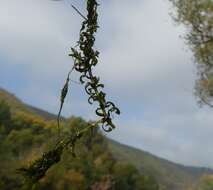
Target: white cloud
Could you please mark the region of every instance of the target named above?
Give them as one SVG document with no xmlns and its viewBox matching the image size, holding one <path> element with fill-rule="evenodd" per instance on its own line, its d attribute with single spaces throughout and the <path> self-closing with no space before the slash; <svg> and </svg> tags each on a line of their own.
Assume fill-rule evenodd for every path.
<svg viewBox="0 0 213 190">
<path fill-rule="evenodd" d="M 63 2 L 59 3 L 56 3 L 52 1 L 30 0 L 29 1 L 23 0 L 20 1 L 4 0 L 0 2 L 0 15 L 1 33 L 0 37 L 1 43 L 1 52 L 9 58 L 13 64 L 21 64 L 30 65 L 31 69 L 28 71 L 35 75 L 40 73 L 49 77 L 56 76 L 57 74 L 61 74 L 71 66 L 72 62 L 70 58 L 66 57 L 68 53 L 68 48 L 70 44 L 74 44 L 77 36 L 77 29 L 79 21 L 78 17 L 74 15 L 70 8 L 68 9 Z"/>
</svg>

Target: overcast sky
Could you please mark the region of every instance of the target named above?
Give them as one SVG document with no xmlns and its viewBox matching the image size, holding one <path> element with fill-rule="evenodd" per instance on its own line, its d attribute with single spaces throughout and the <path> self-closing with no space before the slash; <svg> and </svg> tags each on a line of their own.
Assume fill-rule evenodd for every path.
<svg viewBox="0 0 213 190">
<path fill-rule="evenodd" d="M 101 52 L 99 65 L 96 72 L 105 84 L 105 89 L 109 99 L 117 103 L 122 113 L 120 117 L 116 118 L 117 129 L 107 135 L 119 141 L 150 152 L 161 157 L 186 165 L 205 166 L 213 166 L 213 125 L 213 110 L 207 107 L 199 108 L 193 93 L 193 89 L 196 72 L 191 53 L 180 36 L 184 34 L 184 27 L 175 25 L 169 14 L 172 10 L 167 0 L 110 0 L 101 2 L 99 9 L 100 15 L 99 21 L 100 27 L 95 47 Z M 12 92 L 25 102 L 57 114 L 59 103 L 59 95 L 68 71 L 73 65 L 72 59 L 68 57 L 69 49 L 77 41 L 80 27 L 81 17 L 71 8 L 70 3 L 72 3 L 85 13 L 84 4 L 76 0 L 71 1 L 29 0 L 0 0 L 0 86 Z M 87 119 L 95 119 L 94 108 L 89 105 L 82 86 L 73 83 L 62 114 L 66 116 L 74 115 L 81 116 Z M 74 74 L 71 79 L 78 80 L 78 75 Z"/>
</svg>

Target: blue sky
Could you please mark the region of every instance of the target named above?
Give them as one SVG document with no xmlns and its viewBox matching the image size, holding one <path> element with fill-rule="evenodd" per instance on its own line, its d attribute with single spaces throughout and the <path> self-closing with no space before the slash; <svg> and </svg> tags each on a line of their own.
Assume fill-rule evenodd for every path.
<svg viewBox="0 0 213 190">
<path fill-rule="evenodd" d="M 118 0 L 101 2 L 99 9 L 100 15 L 99 22 L 101 26 L 97 35 L 96 48 L 101 52 L 100 63 L 95 71 L 97 75 L 101 76 L 101 80 L 105 83 L 105 89 L 109 99 L 117 103 L 122 112 L 121 116 L 115 119 L 118 127 L 111 133 L 106 135 L 119 141 L 148 151 L 157 155 L 182 164 L 213 167 L 212 157 L 213 157 L 212 141 L 213 127 L 213 110 L 207 107 L 199 108 L 193 93 L 194 81 L 196 77 L 196 70 L 191 53 L 184 41 L 180 36 L 184 35 L 184 26 L 177 26 L 172 20 L 169 14 L 172 9 L 167 0 L 146 0 L 140 1 Z M 0 86 L 12 92 L 25 102 L 57 114 L 59 103 L 59 95 L 68 71 L 73 65 L 72 59 L 68 55 L 70 47 L 75 45 L 78 37 L 81 19 L 71 7 L 71 2 L 84 13 L 84 4 L 78 0 L 57 2 L 48 0 L 22 0 L 18 1 L 8 0 L 0 0 Z M 87 103 L 87 97 L 80 85 L 72 84 L 63 112 L 64 116 L 77 115 L 89 119 L 95 119 L 94 108 Z M 73 73 L 72 78 L 78 81 L 78 75 Z"/>
</svg>

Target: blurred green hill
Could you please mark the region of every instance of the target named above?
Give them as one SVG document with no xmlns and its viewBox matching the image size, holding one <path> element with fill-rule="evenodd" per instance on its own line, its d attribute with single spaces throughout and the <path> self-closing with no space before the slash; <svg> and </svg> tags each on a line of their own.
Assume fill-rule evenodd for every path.
<svg viewBox="0 0 213 190">
<path fill-rule="evenodd" d="M 38 186 L 38 190 L 85 190 L 89 189 L 94 190 L 174 190 L 185 190 L 200 180 L 201 177 L 209 174 L 213 174 L 212 170 L 205 168 L 186 167 L 155 156 L 147 152 L 125 145 L 123 145 L 102 135 L 100 130 L 96 130 L 83 137 L 76 147 L 77 158 L 73 158 L 70 150 L 66 150 L 63 155 L 62 161 L 49 170 L 47 174 L 40 182 Z M 3 89 L 0 89 L 0 183 L 0 189 L 5 190 L 25 190 L 24 181 L 23 177 L 15 171 L 16 169 L 31 162 L 38 157 L 45 151 L 53 146 L 57 138 L 57 126 L 55 121 L 56 117 L 55 115 L 24 103 L 15 96 Z M 80 129 L 85 127 L 89 124 L 81 118 L 77 117 L 71 117 L 69 118 L 64 118 L 62 123 L 64 136 L 70 135 L 76 128 Z"/>
</svg>

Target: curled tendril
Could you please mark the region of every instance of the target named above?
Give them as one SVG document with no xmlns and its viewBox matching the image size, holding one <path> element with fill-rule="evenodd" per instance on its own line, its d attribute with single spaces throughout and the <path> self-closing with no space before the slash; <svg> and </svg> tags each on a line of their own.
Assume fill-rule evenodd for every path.
<svg viewBox="0 0 213 190">
<path fill-rule="evenodd" d="M 97 11 L 98 3 L 94 0 L 87 0 L 87 12 L 88 10 L 87 18 L 83 22 L 81 27 L 79 40 L 77 43 L 77 48 L 71 48 L 70 56 L 72 56 L 74 60 L 74 67 L 76 71 L 81 73 L 80 81 L 84 86 L 85 90 L 88 95 L 88 103 L 92 104 L 97 101 L 99 105 L 95 111 L 96 115 L 102 118 L 103 124 L 102 122 L 102 127 L 104 131 L 108 132 L 115 128 L 115 126 L 112 121 L 111 116 L 114 113 L 119 115 L 120 111 L 115 105 L 115 104 L 109 101 L 106 101 L 106 94 L 100 89 L 104 89 L 104 85 L 100 83 L 100 78 L 95 76 L 92 71 L 92 68 L 96 66 L 98 62 L 99 52 L 93 49 L 94 44 L 95 40 L 95 34 L 98 28 L 97 20 L 98 16 Z"/>
</svg>

